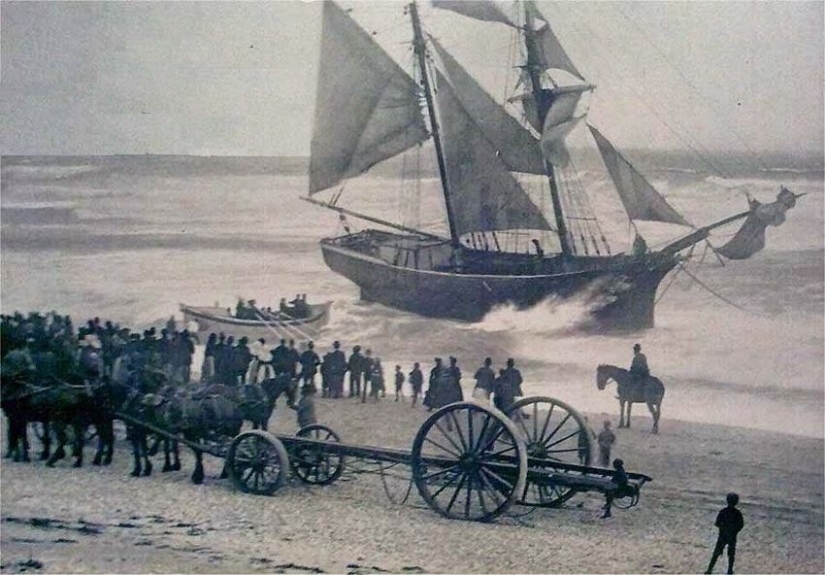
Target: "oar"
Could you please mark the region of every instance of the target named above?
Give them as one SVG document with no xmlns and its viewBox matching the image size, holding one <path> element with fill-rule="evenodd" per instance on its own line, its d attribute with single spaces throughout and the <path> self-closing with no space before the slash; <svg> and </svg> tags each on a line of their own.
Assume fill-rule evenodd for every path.
<svg viewBox="0 0 825 575">
<path fill-rule="evenodd" d="M 255 306 L 249 306 L 253 311 L 258 319 L 280 339 L 284 339 L 283 334 L 273 327 L 273 323 L 284 329 L 291 339 L 296 337 L 290 333 L 290 330 L 294 330 L 298 335 L 298 339 L 305 339 L 309 340 L 314 339 L 295 326 L 290 326 L 285 323 L 275 322 L 270 323 L 259 311 Z M 239 300 L 244 301 L 242 297 L 238 297 Z"/>
</svg>

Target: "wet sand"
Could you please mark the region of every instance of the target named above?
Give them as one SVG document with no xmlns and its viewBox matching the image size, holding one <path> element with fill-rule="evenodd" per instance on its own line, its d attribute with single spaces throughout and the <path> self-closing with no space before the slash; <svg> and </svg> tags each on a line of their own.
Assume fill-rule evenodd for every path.
<svg viewBox="0 0 825 575">
<path fill-rule="evenodd" d="M 705 570 L 717 533 L 712 524 L 728 490 L 739 492 L 746 526 L 738 539 L 737 573 L 825 573 L 823 515 L 823 440 L 790 435 L 662 419 L 660 435 L 649 435 L 650 418 L 634 417 L 632 428 L 619 430 L 614 455 L 624 459 L 629 470 L 650 474 L 655 480 L 644 487 L 640 505 L 627 511 L 615 510 L 612 519 L 601 520 L 602 496 L 580 493 L 560 509 L 527 510 L 519 507 L 490 525 L 446 520 L 425 506 L 413 489 L 406 505 L 390 503 L 380 476 L 348 473 L 331 487 L 308 487 L 294 481 L 271 497 L 245 495 L 234 490 L 230 480 L 218 480 L 221 461 L 207 456 L 207 478 L 201 487 L 189 483 L 193 458 L 186 452 L 183 472 L 159 473 L 163 459 L 156 457 L 153 477 L 129 478 L 131 459 L 126 442 L 119 440 L 113 466 L 73 469 L 67 460 L 50 469 L 39 462 L 1 464 L 2 572 L 147 573 L 151 572 L 222 573 L 266 572 L 314 573 L 440 572 L 461 573 L 697 573 Z M 347 443 L 408 448 L 427 411 L 385 399 L 378 405 L 363 405 L 355 400 L 317 400 L 319 421 L 336 429 Z M 269 428 L 283 434 L 295 432 L 295 413 L 280 407 Z M 402 479 L 387 478 L 387 488 L 397 501 L 403 498 L 407 486 Z M 601 422 L 607 414 L 589 414 L 591 423 Z M 723 573 L 727 560 L 722 557 L 715 570 Z"/>
</svg>

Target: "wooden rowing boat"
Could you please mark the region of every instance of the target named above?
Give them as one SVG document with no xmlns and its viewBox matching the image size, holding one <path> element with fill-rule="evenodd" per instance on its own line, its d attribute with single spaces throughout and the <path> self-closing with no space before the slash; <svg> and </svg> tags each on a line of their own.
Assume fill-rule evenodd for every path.
<svg viewBox="0 0 825 575">
<path fill-rule="evenodd" d="M 229 308 L 209 306 L 192 306 L 180 304 L 185 324 L 191 333 L 197 333 L 199 338 L 203 343 L 210 333 L 222 333 L 239 338 L 245 336 L 251 341 L 261 338 L 272 341 L 278 338 L 300 341 L 315 338 L 318 331 L 328 320 L 332 301 L 319 304 L 309 305 L 310 312 L 307 318 L 295 318 L 284 312 L 276 312 L 274 318 L 257 320 L 239 319 L 231 315 Z"/>
</svg>

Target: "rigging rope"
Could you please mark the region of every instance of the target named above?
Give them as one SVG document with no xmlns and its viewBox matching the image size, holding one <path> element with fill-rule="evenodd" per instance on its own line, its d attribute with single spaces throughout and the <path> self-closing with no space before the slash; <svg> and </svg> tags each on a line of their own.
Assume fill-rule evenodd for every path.
<svg viewBox="0 0 825 575">
<path fill-rule="evenodd" d="M 707 151 L 692 134 L 690 137 L 696 145 L 696 146 L 688 140 L 667 121 L 665 120 L 659 112 L 648 103 L 646 99 L 639 94 L 635 87 L 636 81 L 622 83 L 633 87 L 633 93 L 638 100 L 674 135 L 698 157 L 709 168 L 716 174 L 729 180 L 732 176 L 726 173 L 696 148 L 702 148 Z M 608 48 L 597 33 L 585 23 L 581 22 L 576 18 L 571 16 L 571 20 L 576 22 L 575 26 L 584 29 L 587 33 L 582 35 L 588 37 L 588 45 L 592 45 L 592 39 L 596 41 L 608 58 L 598 58 L 612 71 L 620 77 L 626 76 L 616 67 L 611 64 L 609 61 L 615 59 L 614 52 Z M 652 95 L 649 90 L 645 89 L 645 91 L 650 97 Z M 644 87 L 643 82 L 637 82 Z M 685 130 L 685 133 L 689 134 L 689 130 Z"/>
<path fill-rule="evenodd" d="M 701 287 L 722 301 L 741 311 L 742 311 L 750 315 L 759 316 L 765 315 L 749 310 L 733 301 L 720 294 L 705 284 L 696 276 L 688 270 L 685 265 L 680 263 L 679 267 Z"/>
<path fill-rule="evenodd" d="M 703 101 L 710 101 L 711 99 L 700 91 L 673 62 L 672 63 L 662 49 L 654 43 L 644 29 L 626 15 L 619 5 L 614 6 L 621 16 L 640 32 L 645 39 L 663 59 L 685 82 Z M 738 142 L 743 145 L 746 149 L 759 164 L 762 168 L 767 170 L 768 168 L 759 155 L 749 146 L 747 142 L 734 128 L 729 126 L 731 132 Z M 717 115 L 722 116 L 717 111 L 713 110 Z"/>
</svg>

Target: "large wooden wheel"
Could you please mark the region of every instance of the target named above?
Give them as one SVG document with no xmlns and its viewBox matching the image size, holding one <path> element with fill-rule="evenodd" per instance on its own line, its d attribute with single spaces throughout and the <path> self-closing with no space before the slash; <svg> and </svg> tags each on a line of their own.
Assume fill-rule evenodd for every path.
<svg viewBox="0 0 825 575">
<path fill-rule="evenodd" d="M 538 473 L 529 475 L 518 503 L 526 505 L 542 507 L 558 507 L 574 495 L 576 491 L 567 486 L 552 483 L 542 469 L 551 469 L 541 462 L 550 462 L 575 465 L 581 464 L 580 456 L 584 458 L 584 463 L 588 466 L 592 455 L 592 433 L 584 419 L 574 408 L 554 398 L 540 396 L 525 398 L 515 403 L 507 414 L 514 423 L 520 437 L 526 445 L 530 470 Z M 568 474 L 575 474 L 576 470 L 568 470 Z"/>
<path fill-rule="evenodd" d="M 270 495 L 283 485 L 289 473 L 289 457 L 282 443 L 274 436 L 262 430 L 253 430 L 242 433 L 234 438 L 229 448 L 226 458 L 226 464 L 233 482 L 237 488 L 244 492 L 259 495 Z"/>
<path fill-rule="evenodd" d="M 411 457 L 413 478 L 420 495 L 430 507 L 445 517 L 464 520 L 488 521 L 505 512 L 523 493 L 527 470 L 527 453 L 513 423 L 500 412 L 475 403 L 459 402 L 441 408 L 426 420 L 415 437 Z"/>
<path fill-rule="evenodd" d="M 346 460 L 345 456 L 336 453 L 332 453 L 320 446 L 312 445 L 298 445 L 292 449 L 291 456 L 292 469 L 299 479 L 306 483 L 318 485 L 327 485 L 336 481 L 344 471 Z M 335 431 L 328 427 L 320 424 L 312 424 L 302 428 L 296 433 L 297 437 L 312 439 L 318 441 L 340 443 L 340 438 Z"/>
</svg>

